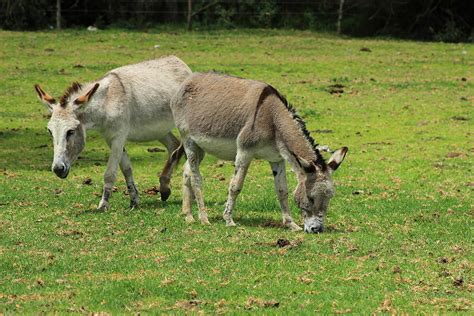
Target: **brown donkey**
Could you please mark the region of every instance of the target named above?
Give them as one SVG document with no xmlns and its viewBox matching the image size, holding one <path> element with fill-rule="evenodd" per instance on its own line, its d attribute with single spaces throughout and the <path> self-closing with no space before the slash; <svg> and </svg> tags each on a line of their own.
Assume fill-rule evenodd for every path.
<svg viewBox="0 0 474 316">
<path fill-rule="evenodd" d="M 227 202 L 223 216 L 228 226 L 235 226 L 232 216 L 235 201 L 242 188 L 245 176 L 251 160 L 255 158 L 269 161 L 274 175 L 275 188 L 281 207 L 284 225 L 293 230 L 302 230 L 294 221 L 289 212 L 285 162 L 288 161 L 298 178 L 298 185 L 295 192 L 295 198 L 304 218 L 304 231 L 311 233 L 323 232 L 324 220 L 329 202 L 335 191 L 332 179 L 332 174 L 342 162 L 348 150 L 346 146 L 334 152 L 327 162 L 323 159 L 318 148 L 306 129 L 304 122 L 294 111 L 283 96 L 271 86 L 262 82 L 209 73 L 195 73 L 186 80 L 171 102 L 171 109 L 188 158 L 184 168 L 183 183 L 183 211 L 187 221 L 193 221 L 191 207 L 193 198 L 197 200 L 200 221 L 205 224 L 209 223 L 204 203 L 199 166 L 205 151 L 222 159 L 235 161 L 235 171 L 229 187 Z"/>
</svg>

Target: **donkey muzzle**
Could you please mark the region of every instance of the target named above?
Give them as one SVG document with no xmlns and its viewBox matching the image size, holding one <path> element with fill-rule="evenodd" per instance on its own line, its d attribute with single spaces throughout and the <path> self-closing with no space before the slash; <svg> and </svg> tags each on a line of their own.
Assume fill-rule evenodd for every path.
<svg viewBox="0 0 474 316">
<path fill-rule="evenodd" d="M 310 227 L 305 227 L 304 231 L 307 233 L 317 233 L 315 234 L 322 233 L 324 231 L 324 227 L 322 225 L 320 226 L 315 226 L 308 228 Z"/>
<path fill-rule="evenodd" d="M 69 172 L 69 168 L 63 163 L 59 163 L 54 165 L 53 164 L 52 170 L 58 177 L 63 179 L 66 178 Z"/>
<path fill-rule="evenodd" d="M 324 230 L 324 224 L 323 219 L 315 217 L 317 218 L 312 218 L 308 220 L 305 220 L 304 227 L 304 231 L 307 233 L 317 233 L 315 234 L 322 233 Z"/>
</svg>

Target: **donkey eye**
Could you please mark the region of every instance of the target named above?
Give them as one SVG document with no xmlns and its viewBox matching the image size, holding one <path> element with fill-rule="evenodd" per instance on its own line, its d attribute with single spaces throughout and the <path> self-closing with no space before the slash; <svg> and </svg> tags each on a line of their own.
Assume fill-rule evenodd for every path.
<svg viewBox="0 0 474 316">
<path fill-rule="evenodd" d="M 66 134 L 66 138 L 68 138 L 75 134 L 75 130 L 68 130 Z"/>
</svg>

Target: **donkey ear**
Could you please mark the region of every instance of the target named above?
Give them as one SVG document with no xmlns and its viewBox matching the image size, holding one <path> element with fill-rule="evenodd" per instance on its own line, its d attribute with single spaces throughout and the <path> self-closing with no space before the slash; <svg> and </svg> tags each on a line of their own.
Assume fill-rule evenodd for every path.
<svg viewBox="0 0 474 316">
<path fill-rule="evenodd" d="M 340 165 L 343 161 L 348 151 L 348 147 L 342 147 L 334 152 L 330 158 L 328 162 L 328 165 L 332 171 L 335 171 Z"/>
<path fill-rule="evenodd" d="M 313 162 L 309 162 L 303 158 L 295 155 L 295 158 L 298 164 L 299 164 L 306 174 L 312 173 L 316 172 L 316 167 Z"/>
<path fill-rule="evenodd" d="M 50 95 L 43 90 L 39 85 L 40 84 L 36 84 L 34 87 L 40 99 L 46 106 L 50 111 L 52 111 L 52 107 L 56 102 L 56 100 Z"/>
<path fill-rule="evenodd" d="M 99 86 L 99 83 L 96 83 L 87 93 L 77 98 L 74 102 L 75 105 L 81 105 L 88 102 L 95 93 L 97 90 Z"/>
</svg>

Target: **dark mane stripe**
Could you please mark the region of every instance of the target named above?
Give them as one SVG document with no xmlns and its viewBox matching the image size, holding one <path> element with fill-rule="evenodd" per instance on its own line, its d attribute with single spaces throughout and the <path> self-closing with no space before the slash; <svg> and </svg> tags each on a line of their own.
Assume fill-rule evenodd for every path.
<svg viewBox="0 0 474 316">
<path fill-rule="evenodd" d="M 306 127 L 304 120 L 297 114 L 296 110 L 279 91 L 270 85 L 266 85 L 271 90 L 272 94 L 276 95 L 281 101 L 285 106 L 285 107 L 291 114 L 293 119 L 297 124 L 303 134 L 305 138 L 310 144 L 316 156 L 314 163 L 324 169 L 327 166 L 325 161 L 320 152 L 317 148 L 318 145 L 312 137 Z M 267 88 L 265 88 L 260 97 L 258 102 L 263 102 L 262 98 L 263 94 L 266 98 L 269 94 L 270 95 L 268 91 L 264 92 Z"/>
<path fill-rule="evenodd" d="M 61 107 L 65 108 L 67 104 L 71 95 L 81 90 L 82 89 L 82 85 L 78 82 L 73 82 L 71 86 L 67 88 L 63 94 L 60 99 L 60 103 Z"/>
</svg>

